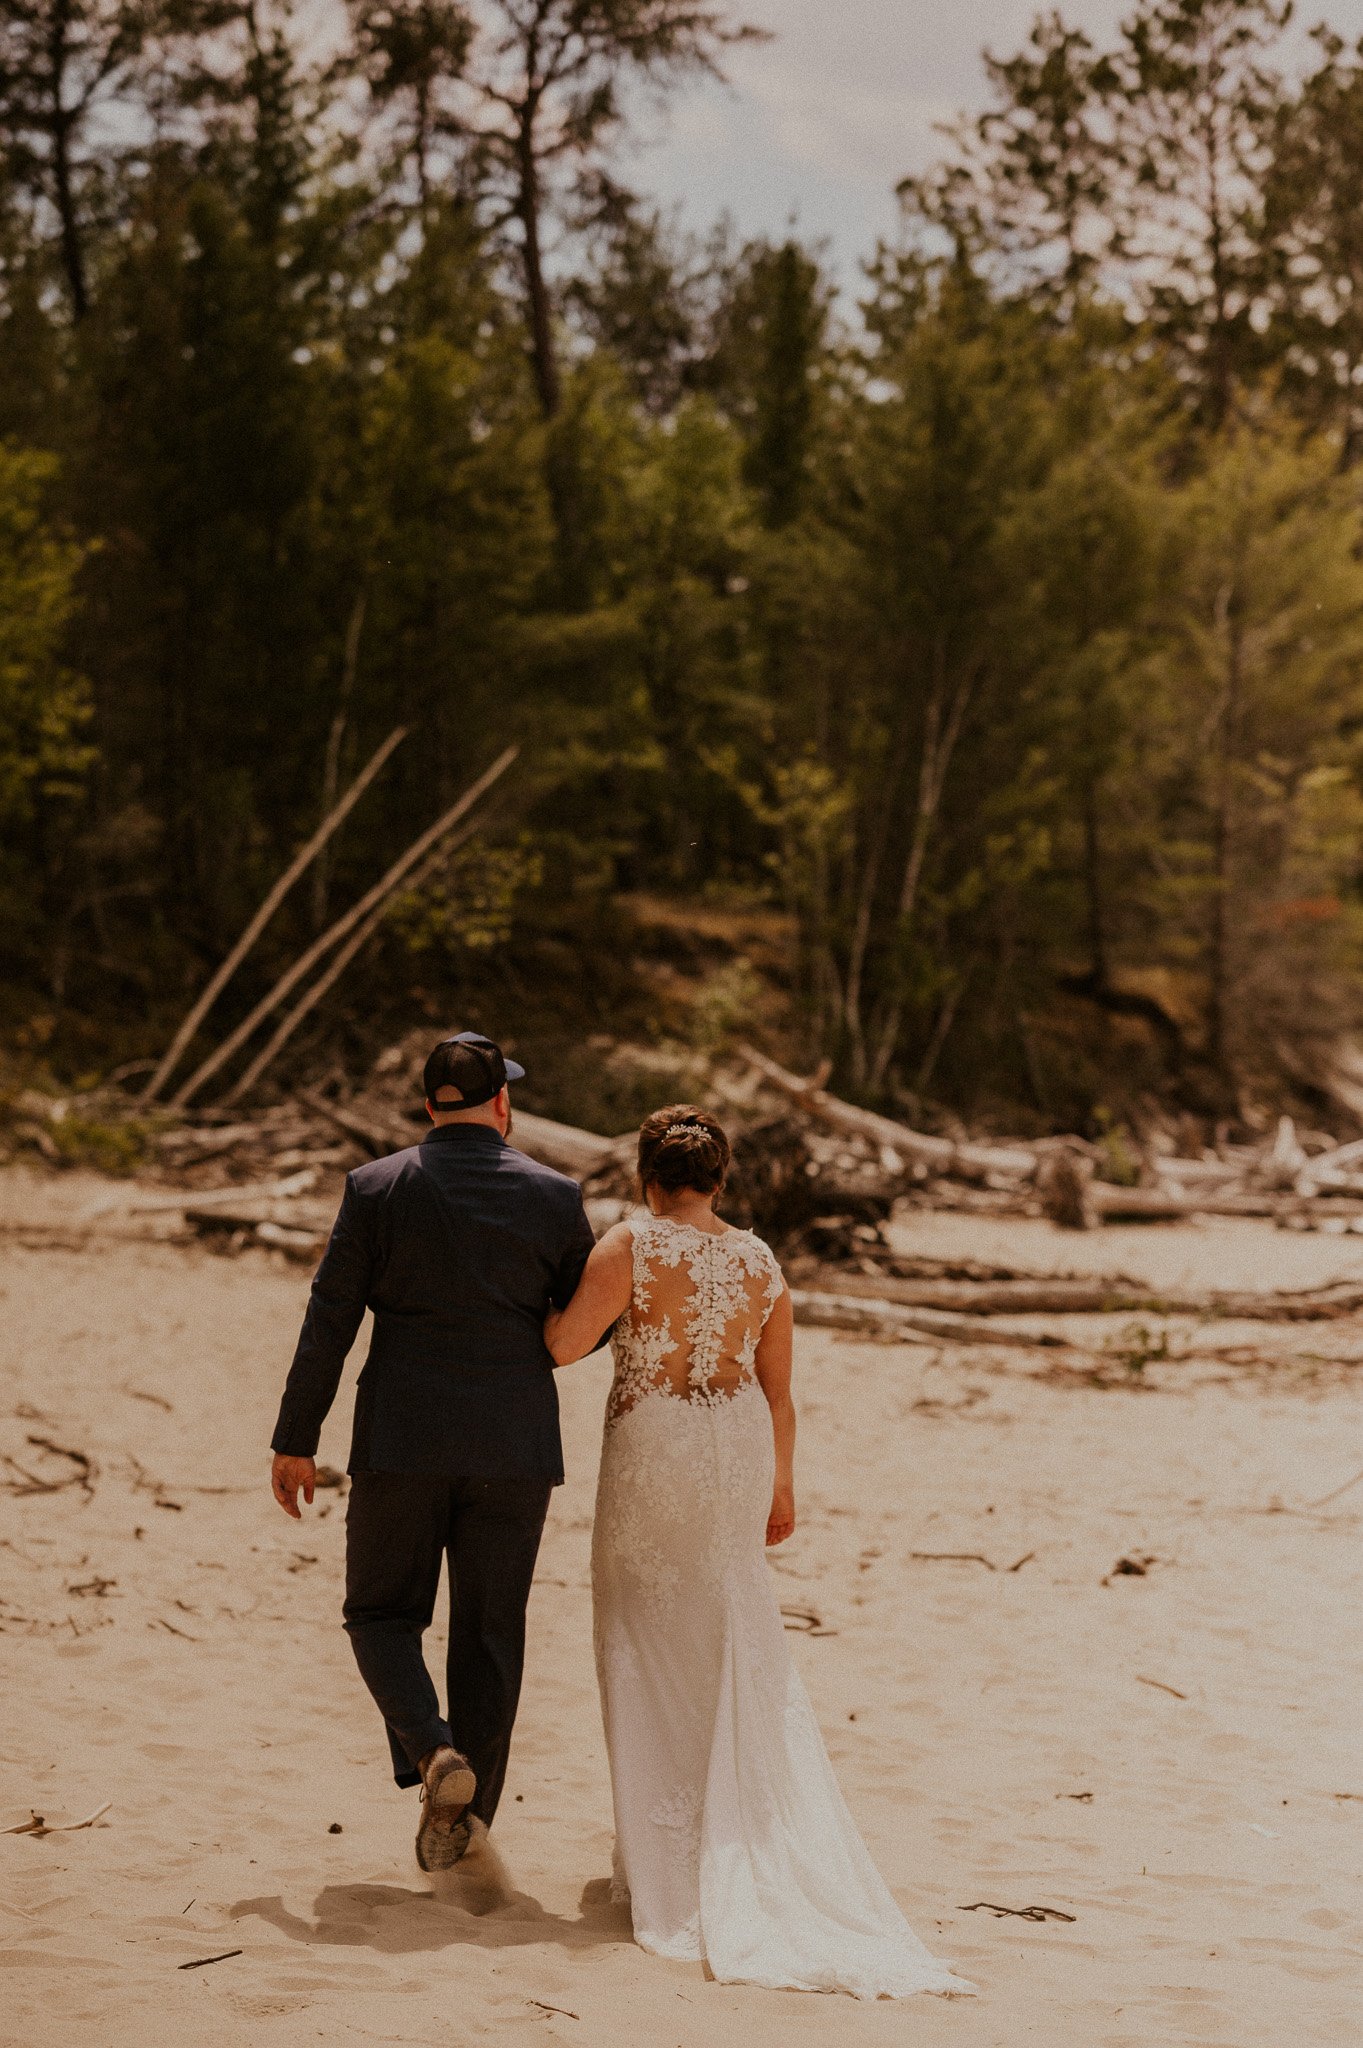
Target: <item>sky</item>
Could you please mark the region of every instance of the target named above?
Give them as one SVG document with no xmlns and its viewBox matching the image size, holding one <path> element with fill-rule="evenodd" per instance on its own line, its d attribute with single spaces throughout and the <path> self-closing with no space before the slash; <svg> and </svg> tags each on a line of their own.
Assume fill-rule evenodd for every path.
<svg viewBox="0 0 1363 2048">
<path fill-rule="evenodd" d="M 646 112 L 642 125 L 648 139 L 622 167 L 629 179 L 700 229 L 727 210 L 742 234 L 782 234 L 792 221 L 806 239 L 824 239 L 843 284 L 856 286 L 858 263 L 895 223 L 894 185 L 930 160 L 938 146 L 933 124 L 983 102 L 982 46 L 1007 56 L 1024 42 L 1038 0 L 750 0 L 743 6 L 731 2 L 733 16 L 773 31 L 773 41 L 730 52 L 731 87 L 693 86 L 671 97 L 665 110 Z M 1062 0 L 1062 14 L 1101 42 L 1129 10 L 1130 0 Z M 1303 23 L 1324 19 L 1351 42 L 1363 35 L 1363 0 L 1307 0 Z"/>
</svg>

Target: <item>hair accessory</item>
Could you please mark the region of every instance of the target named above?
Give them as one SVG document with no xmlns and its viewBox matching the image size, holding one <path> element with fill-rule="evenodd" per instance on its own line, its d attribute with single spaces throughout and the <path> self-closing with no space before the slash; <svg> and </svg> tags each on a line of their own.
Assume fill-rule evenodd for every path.
<svg viewBox="0 0 1363 2048">
<path fill-rule="evenodd" d="M 680 1135 L 689 1135 L 697 1132 L 705 1134 L 704 1127 L 694 1122 L 683 1123 L 679 1122 L 669 1126 L 663 1135 L 665 1139 Z"/>
</svg>

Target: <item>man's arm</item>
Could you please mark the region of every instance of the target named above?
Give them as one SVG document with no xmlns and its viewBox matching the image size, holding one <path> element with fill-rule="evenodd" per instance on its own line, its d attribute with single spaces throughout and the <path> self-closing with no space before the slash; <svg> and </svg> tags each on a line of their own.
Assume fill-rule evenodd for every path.
<svg viewBox="0 0 1363 2048">
<path fill-rule="evenodd" d="M 566 1307 L 551 1309 L 545 1327 L 545 1343 L 557 1367 L 573 1363 L 599 1348 L 615 1323 L 629 1305 L 632 1289 L 632 1233 L 629 1224 L 621 1222 L 608 1231 L 592 1250 L 576 1292 Z"/>
<path fill-rule="evenodd" d="M 325 1252 L 314 1279 L 307 1311 L 286 1384 L 271 1445 L 278 1460 L 306 1467 L 315 1455 L 322 1424 L 334 1400 L 344 1364 L 365 1313 L 372 1275 L 373 1257 L 361 1201 L 348 1177 L 342 1203 Z M 296 1493 L 301 1483 L 307 1499 L 311 1497 L 311 1475 L 304 1469 L 286 1476 L 285 1500 L 276 1482 L 275 1491 L 286 1511 L 296 1515 Z"/>
<path fill-rule="evenodd" d="M 550 1291 L 551 1304 L 554 1310 L 564 1310 L 577 1292 L 596 1242 L 580 1193 L 574 1191 L 572 1212 L 567 1229 L 565 1246 L 556 1267 Z M 595 1341 L 586 1343 L 579 1357 L 600 1348 L 608 1339 L 611 1325 L 609 1319 Z"/>
</svg>

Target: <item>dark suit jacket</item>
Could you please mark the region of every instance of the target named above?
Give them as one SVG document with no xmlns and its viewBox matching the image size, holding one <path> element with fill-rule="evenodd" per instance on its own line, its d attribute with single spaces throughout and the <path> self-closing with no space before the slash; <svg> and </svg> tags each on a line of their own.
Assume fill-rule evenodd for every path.
<svg viewBox="0 0 1363 2048">
<path fill-rule="evenodd" d="M 374 1311 L 373 1337 L 358 1384 L 349 1469 L 446 1475 L 457 1478 L 563 1477 L 557 1390 L 541 1327 L 548 1306 L 567 1304 L 594 1242 L 577 1183 L 518 1152 L 487 1125 L 433 1127 L 420 1144 L 351 1171 L 330 1241 L 317 1272 L 272 1442 L 275 1452 L 312 1456 L 366 1308 Z"/>
</svg>

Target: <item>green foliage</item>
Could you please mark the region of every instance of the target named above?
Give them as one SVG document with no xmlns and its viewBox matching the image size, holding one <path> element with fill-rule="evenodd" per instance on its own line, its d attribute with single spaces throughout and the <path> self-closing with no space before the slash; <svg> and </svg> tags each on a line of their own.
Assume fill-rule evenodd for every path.
<svg viewBox="0 0 1363 2048">
<path fill-rule="evenodd" d="M 692 1004 L 692 1033 L 696 1047 L 705 1052 L 717 1052 L 751 1031 L 753 1018 L 760 1008 L 763 991 L 762 983 L 749 961 L 739 958 L 715 969 L 706 977 Z"/>
<path fill-rule="evenodd" d="M 1113 1121 L 1109 1112 L 1100 1104 L 1095 1111 L 1095 1120 L 1100 1128 L 1096 1143 L 1098 1159 L 1098 1179 L 1120 1186 L 1135 1187 L 1141 1183 L 1141 1162 L 1139 1154 L 1133 1147 L 1129 1131 L 1120 1123 Z"/>
<path fill-rule="evenodd" d="M 149 1135 L 148 1127 L 135 1119 L 106 1121 L 69 1114 L 50 1125 L 50 1135 L 62 1163 L 69 1166 L 83 1166 L 108 1175 L 124 1175 L 132 1173 L 145 1157 Z"/>
<path fill-rule="evenodd" d="M 538 887 L 543 879 L 543 856 L 531 845 L 492 847 L 467 846 L 443 864 L 437 877 L 394 898 L 387 919 L 413 955 L 434 954 L 458 947 L 470 953 L 489 952 L 505 944 L 515 927 L 517 909 L 524 894 Z"/>
<path fill-rule="evenodd" d="M 632 88 L 715 71 L 738 31 L 722 9 L 667 0 L 521 10 L 497 0 L 350 8 L 352 42 L 319 71 L 284 10 L 25 0 L 0 37 L 0 893 L 16 1016 L 51 1015 L 58 1067 L 154 1049 L 299 843 L 394 724 L 409 738 L 267 933 L 225 1002 L 243 1010 L 511 739 L 522 751 L 477 839 L 415 882 L 298 1040 L 300 1056 L 459 1005 L 522 1036 L 651 1033 L 660 1067 L 560 1066 L 584 1120 L 627 1121 L 740 1031 L 781 1013 L 798 1048 L 866 1101 L 942 1096 L 963 1113 L 1106 1129 L 1111 1174 L 1134 1174 L 1151 1097 L 1249 1118 L 1276 1092 L 1327 1074 L 1363 1010 L 1363 573 L 1356 471 L 1363 378 L 1363 55 L 1323 31 L 1304 80 L 1280 64 L 1276 0 L 1140 0 L 1106 45 L 1047 13 L 1018 52 L 989 59 L 992 103 L 903 194 L 903 232 L 871 259 L 861 308 L 840 307 L 811 248 L 683 236 L 617 181 Z M 626 894 L 748 906 L 782 935 L 715 960 L 671 927 L 658 959 L 612 906 Z M 55 46 L 72 119 L 63 130 L 39 87 Z"/>
<path fill-rule="evenodd" d="M 88 686 L 61 659 L 75 603 L 75 583 L 86 551 L 54 526 L 46 510 L 57 465 L 51 457 L 0 444 L 0 826 L 12 829 L 32 824 L 38 814 L 78 800 L 95 756 L 87 738 L 91 709 Z"/>
<path fill-rule="evenodd" d="M 1166 1324 L 1155 1329 L 1143 1322 L 1132 1322 L 1109 1347 L 1111 1354 L 1134 1379 L 1139 1379 L 1149 1364 L 1165 1362 L 1170 1356 L 1169 1332 Z"/>
</svg>

